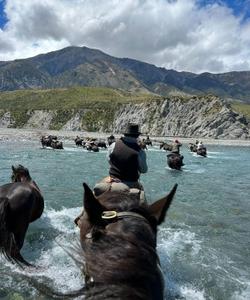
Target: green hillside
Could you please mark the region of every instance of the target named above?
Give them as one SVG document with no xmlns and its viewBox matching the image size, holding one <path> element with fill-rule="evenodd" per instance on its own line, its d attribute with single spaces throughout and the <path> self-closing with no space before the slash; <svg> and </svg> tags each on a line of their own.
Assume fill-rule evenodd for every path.
<svg viewBox="0 0 250 300">
<path fill-rule="evenodd" d="M 239 102 L 231 104 L 232 109 L 239 113 L 243 114 L 249 121 L 250 119 L 250 104 L 244 103 L 237 103 Z"/>
<path fill-rule="evenodd" d="M 59 110 L 57 109 L 65 110 L 86 108 L 96 106 L 107 106 L 105 105 L 133 102 L 151 101 L 152 100 L 162 99 L 162 97 L 149 94 L 138 94 L 127 92 L 122 90 L 107 88 L 77 87 L 73 88 L 42 90 L 22 90 L 7 92 L 0 92 L 0 109 L 7 111 L 29 110 Z"/>
<path fill-rule="evenodd" d="M 6 111 L 10 111 L 15 121 L 13 125 L 15 127 L 22 127 L 28 120 L 34 110 L 48 110 L 56 111 L 49 129 L 59 129 L 78 111 L 85 109 L 85 117 L 83 122 L 88 130 L 95 131 L 98 127 L 101 120 L 105 123 L 104 126 L 108 126 L 113 120 L 115 111 L 120 104 L 160 100 L 163 98 L 152 94 L 137 94 L 117 89 L 105 88 L 81 87 L 73 87 L 75 88 L 43 90 L 22 90 L 7 92 L 0 92 L 0 118 Z"/>
</svg>

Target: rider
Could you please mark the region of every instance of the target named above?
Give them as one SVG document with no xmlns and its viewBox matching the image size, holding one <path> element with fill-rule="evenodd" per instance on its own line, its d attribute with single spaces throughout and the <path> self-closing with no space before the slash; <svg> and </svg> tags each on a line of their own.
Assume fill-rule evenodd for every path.
<svg viewBox="0 0 250 300">
<path fill-rule="evenodd" d="M 171 152 L 173 153 L 180 154 L 180 147 L 183 145 L 176 139 L 172 145 L 172 151 Z"/>
<path fill-rule="evenodd" d="M 201 142 L 203 141 L 199 141 L 198 145 L 197 146 L 197 150 L 204 149 L 205 147 L 203 143 Z"/>
<path fill-rule="evenodd" d="M 139 180 L 141 173 L 146 173 L 148 169 L 146 158 L 146 154 L 144 150 L 140 147 L 137 140 L 140 134 L 139 128 L 138 124 L 129 123 L 124 133 L 124 136 L 119 139 L 109 147 L 107 157 L 109 161 L 110 167 L 109 172 L 109 176 L 104 179 L 101 183 L 96 185 L 94 189 L 95 194 L 100 195 L 107 187 L 107 183 L 110 187 L 112 184 L 112 189 L 116 189 L 123 188 L 125 185 L 127 189 L 134 188 L 141 190 L 144 190 Z M 106 188 L 104 185 L 105 182 Z"/>
</svg>

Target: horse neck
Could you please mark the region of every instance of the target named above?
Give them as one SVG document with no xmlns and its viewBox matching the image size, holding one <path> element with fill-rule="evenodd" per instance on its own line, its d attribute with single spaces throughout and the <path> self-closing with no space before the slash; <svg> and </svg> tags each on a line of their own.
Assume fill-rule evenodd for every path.
<svg viewBox="0 0 250 300">
<path fill-rule="evenodd" d="M 22 181 L 20 182 L 27 183 L 37 190 L 38 191 L 40 192 L 40 190 L 38 186 L 34 180 L 30 177 L 29 178 L 25 177 L 22 177 L 21 180 Z"/>
</svg>

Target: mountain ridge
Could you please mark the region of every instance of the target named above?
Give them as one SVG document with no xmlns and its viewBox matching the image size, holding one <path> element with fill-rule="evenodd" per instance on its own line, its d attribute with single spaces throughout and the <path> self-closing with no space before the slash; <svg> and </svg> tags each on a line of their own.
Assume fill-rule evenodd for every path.
<svg viewBox="0 0 250 300">
<path fill-rule="evenodd" d="M 207 72 L 197 74 L 190 72 L 170 70 L 144 62 L 129 58 L 118 58 L 107 54 L 97 49 L 92 49 L 85 47 L 70 46 L 65 48 L 29 58 L 3 62 L 0 62 L 0 91 L 10 91 L 22 89 L 38 89 L 57 88 L 79 86 L 88 86 L 118 88 L 133 92 L 154 93 L 166 96 L 183 93 L 189 95 L 214 94 L 223 98 L 250 103 L 250 71 L 235 71 L 224 73 L 215 74 Z"/>
</svg>

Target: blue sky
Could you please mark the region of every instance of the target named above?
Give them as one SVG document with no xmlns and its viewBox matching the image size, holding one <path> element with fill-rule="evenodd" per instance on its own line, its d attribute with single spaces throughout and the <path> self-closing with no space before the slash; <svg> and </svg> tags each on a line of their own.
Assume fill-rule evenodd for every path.
<svg viewBox="0 0 250 300">
<path fill-rule="evenodd" d="M 234 14 L 237 15 L 242 15 L 244 20 L 250 17 L 250 1 L 248 0 L 199 0 L 199 2 L 201 6 L 210 5 L 216 3 L 217 3 L 220 5 L 224 5 L 232 9 Z"/>
<path fill-rule="evenodd" d="M 4 9 L 5 1 L 0 0 L 0 28 L 2 28 L 5 24 L 7 21 L 6 14 L 5 16 Z"/>
<path fill-rule="evenodd" d="M 129 57 L 170 69 L 200 73 L 206 71 L 216 73 L 239 70 L 250 70 L 250 0 L 112 0 L 0 0 L 0 61 L 10 60 L 29 57 L 63 48 L 69 46 L 83 46 L 99 49 L 111 55 L 119 57 Z"/>
</svg>

